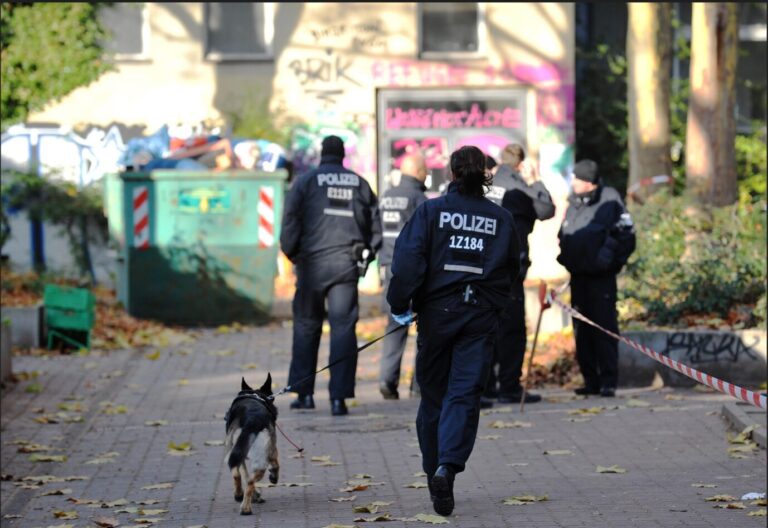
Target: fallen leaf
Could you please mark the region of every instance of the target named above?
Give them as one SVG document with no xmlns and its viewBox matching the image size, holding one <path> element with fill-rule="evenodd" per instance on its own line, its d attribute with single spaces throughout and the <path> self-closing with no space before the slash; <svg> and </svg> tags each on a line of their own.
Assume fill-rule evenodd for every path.
<svg viewBox="0 0 768 528">
<path fill-rule="evenodd" d="M 359 485 L 373 486 L 378 485 L 383 485 L 386 483 L 382 482 L 374 482 L 368 479 L 350 479 L 345 483 L 352 486 Z"/>
<path fill-rule="evenodd" d="M 596 415 L 602 413 L 604 409 L 603 407 L 593 407 L 589 408 L 581 408 L 573 410 L 568 411 L 568 414 L 573 415 Z"/>
<path fill-rule="evenodd" d="M 483 435 L 478 437 L 478 438 L 485 440 L 496 440 L 502 437 L 499 435 Z"/>
<path fill-rule="evenodd" d="M 56 496 L 67 495 L 72 493 L 72 489 L 70 488 L 63 488 L 65 489 L 60 489 L 50 490 L 41 494 L 40 496 Z"/>
<path fill-rule="evenodd" d="M 353 520 L 355 522 L 383 522 L 392 521 L 391 515 L 388 513 L 383 513 L 385 514 L 378 515 L 374 517 L 364 518 L 360 517 Z"/>
<path fill-rule="evenodd" d="M 627 402 L 627 407 L 649 407 L 650 405 L 648 402 L 640 399 L 630 398 Z"/>
<path fill-rule="evenodd" d="M 70 497 L 65 500 L 75 505 L 84 505 L 91 506 L 95 505 L 101 507 L 102 502 L 98 500 L 90 499 L 79 499 L 72 497 Z"/>
<path fill-rule="evenodd" d="M 161 484 L 156 484 L 145 486 L 144 486 L 140 489 L 144 490 L 148 490 L 167 489 L 173 488 L 174 484 L 172 483 L 159 483 Z"/>
<path fill-rule="evenodd" d="M 504 428 L 527 428 L 532 426 L 532 423 L 528 422 L 515 421 L 507 422 L 498 420 L 490 423 L 489 426 L 491 428 L 503 429 Z"/>
<path fill-rule="evenodd" d="M 221 357 L 225 357 L 234 355 L 234 351 L 227 349 L 221 349 L 223 350 L 209 351 L 210 356 L 211 355 Z"/>
<path fill-rule="evenodd" d="M 98 527 L 109 528 L 115 528 L 121 525 L 120 521 L 114 518 L 101 517 L 97 517 L 92 520 Z"/>
<path fill-rule="evenodd" d="M 449 524 L 450 522 L 445 518 L 441 516 L 430 514 L 420 513 L 414 516 L 416 520 L 431 524 Z"/>
<path fill-rule="evenodd" d="M 144 422 L 145 425 L 150 426 L 156 426 L 154 427 L 168 425 L 168 421 L 164 420 L 149 420 Z"/>
<path fill-rule="evenodd" d="M 105 405 L 101 412 L 108 415 L 126 414 L 128 412 L 128 408 L 124 405 L 119 405 L 115 406 L 110 403 L 109 405 Z"/>
<path fill-rule="evenodd" d="M 331 502 L 348 502 L 353 501 L 356 499 L 356 495 L 353 495 L 348 497 L 344 497 L 332 498 L 328 500 Z"/>
<path fill-rule="evenodd" d="M 86 412 L 88 409 L 84 407 L 81 402 L 77 402 L 71 403 L 66 402 L 58 404 L 59 410 L 70 412 L 75 412 L 79 413 Z"/>
<path fill-rule="evenodd" d="M 368 485 L 364 485 L 360 484 L 362 485 L 351 486 L 339 489 L 340 492 L 350 492 L 363 491 L 367 490 L 369 486 Z"/>
<path fill-rule="evenodd" d="M 204 442 L 204 445 L 209 446 L 222 446 L 224 445 L 224 441 L 220 440 L 209 440 Z"/>
<path fill-rule="evenodd" d="M 337 466 L 341 463 L 330 461 L 330 455 L 324 455 L 322 456 L 317 456 L 311 457 L 310 461 L 314 463 L 319 467 L 324 467 Z"/>
<path fill-rule="evenodd" d="M 684 399 L 683 396 L 675 394 L 669 394 L 665 395 L 664 399 L 670 401 L 680 401 Z"/>
<path fill-rule="evenodd" d="M 178 385 L 180 386 L 184 386 L 189 385 L 189 380 L 185 378 L 178 380 Z"/>
<path fill-rule="evenodd" d="M 152 505 L 160 503 L 162 501 L 155 499 L 145 499 L 147 500 L 135 501 L 133 502 L 140 505 Z"/>
<path fill-rule="evenodd" d="M 20 515 L 16 514 L 5 514 L 4 516 L 3 514 L 3 519 L 17 519 L 24 518 Z"/>
<path fill-rule="evenodd" d="M 587 422 L 591 421 L 591 418 L 587 417 L 576 417 L 574 418 L 563 418 L 563 420 L 575 423 L 580 423 Z"/>
<path fill-rule="evenodd" d="M 53 516 L 58 519 L 67 520 L 75 520 L 79 518 L 76 511 L 67 511 L 55 510 L 53 512 Z"/>
<path fill-rule="evenodd" d="M 371 504 L 355 506 L 353 508 L 353 513 L 367 513 L 374 514 L 378 513 L 379 507 Z"/>
<path fill-rule="evenodd" d="M 413 474 L 414 477 L 427 477 L 427 475 L 425 472 L 421 471 L 420 471 Z"/>
<path fill-rule="evenodd" d="M 156 524 L 165 519 L 161 518 L 138 518 L 133 520 L 133 522 L 142 525 Z"/>
<path fill-rule="evenodd" d="M 139 512 L 140 515 L 150 516 L 154 516 L 161 515 L 161 514 L 169 512 L 169 510 L 167 509 L 140 509 Z"/>
<path fill-rule="evenodd" d="M 115 514 L 125 513 L 136 514 L 139 512 L 140 508 L 136 507 L 125 507 L 127 508 L 123 508 L 115 510 L 114 511 Z"/>
<path fill-rule="evenodd" d="M 529 494 L 524 495 L 513 496 L 506 499 L 502 502 L 505 504 L 517 505 L 535 502 L 539 502 L 548 501 L 549 499 L 548 495 L 537 496 Z"/>
<path fill-rule="evenodd" d="M 406 488 L 410 488 L 417 489 L 426 488 L 428 487 L 427 483 L 421 482 L 414 482 L 403 486 Z"/>
<path fill-rule="evenodd" d="M 69 458 L 65 455 L 47 455 L 33 454 L 28 457 L 29 462 L 65 462 Z"/>
<path fill-rule="evenodd" d="M 747 507 L 741 502 L 730 502 L 728 503 L 715 505 L 714 508 L 725 509 L 744 509 Z"/>
<path fill-rule="evenodd" d="M 764 498 L 752 501 L 749 504 L 753 506 L 768 506 L 768 500 Z"/>
<path fill-rule="evenodd" d="M 692 486 L 690 487 L 701 488 L 715 488 L 718 486 L 714 484 L 694 483 L 690 485 Z"/>
<path fill-rule="evenodd" d="M 280 485 L 280 486 L 287 487 L 304 487 L 311 486 L 314 484 L 306 482 L 298 482 L 300 483 L 293 482 L 286 482 L 281 484 Z"/>
<path fill-rule="evenodd" d="M 105 501 L 101 503 L 101 507 L 104 508 L 113 508 L 126 505 L 129 504 L 129 501 L 123 498 L 112 501 Z"/>
<path fill-rule="evenodd" d="M 161 351 L 160 350 L 156 350 L 153 352 L 144 354 L 144 357 L 149 360 L 155 361 L 159 359 L 161 355 Z"/>
<path fill-rule="evenodd" d="M 249 363 L 241 366 L 241 370 L 256 370 L 260 367 L 255 363 Z"/>
<path fill-rule="evenodd" d="M 627 472 L 627 470 L 616 465 L 609 466 L 607 467 L 598 465 L 596 471 L 598 473 L 615 473 L 622 474 Z"/>
<path fill-rule="evenodd" d="M 566 449 L 564 450 L 547 450 L 542 453 L 545 455 L 571 455 L 574 453 L 571 451 Z"/>
<path fill-rule="evenodd" d="M 717 495 L 706 498 L 704 500 L 708 502 L 728 502 L 737 501 L 736 497 L 734 497 L 730 495 L 720 494 L 722 495 Z"/>
<path fill-rule="evenodd" d="M 40 444 L 30 443 L 26 443 L 21 445 L 17 450 L 17 452 L 22 453 L 29 453 L 46 452 L 54 450 L 54 448 L 50 446 Z"/>
<path fill-rule="evenodd" d="M 185 442 L 177 444 L 171 441 L 167 444 L 168 450 L 167 454 L 178 456 L 187 456 L 193 454 L 191 442 Z"/>
<path fill-rule="evenodd" d="M 36 394 L 42 392 L 42 385 L 39 383 L 32 383 L 25 388 L 25 392 L 30 393 L 34 393 Z"/>
<path fill-rule="evenodd" d="M 373 476 L 368 474 L 362 473 L 358 473 L 353 475 L 353 478 L 358 479 L 369 479 L 373 478 Z"/>
<path fill-rule="evenodd" d="M 754 517 L 760 516 L 765 517 L 767 513 L 765 508 L 763 508 L 748 513 L 747 515 L 750 516 L 756 516 Z"/>
</svg>

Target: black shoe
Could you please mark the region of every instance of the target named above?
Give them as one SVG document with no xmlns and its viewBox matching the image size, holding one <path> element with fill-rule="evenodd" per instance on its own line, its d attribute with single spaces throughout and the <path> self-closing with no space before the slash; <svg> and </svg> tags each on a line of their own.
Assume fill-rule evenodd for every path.
<svg viewBox="0 0 768 528">
<path fill-rule="evenodd" d="M 517 392 L 519 393 L 500 394 L 498 398 L 498 402 L 502 404 L 520 403 L 522 398 L 522 392 Z M 538 394 L 526 392 L 525 397 L 525 403 L 536 403 L 541 401 L 542 397 Z"/>
<path fill-rule="evenodd" d="M 331 399 L 331 414 L 335 416 L 340 416 L 348 414 L 348 410 L 344 400 L 342 399 Z"/>
<path fill-rule="evenodd" d="M 600 394 L 600 390 L 588 387 L 581 387 L 574 390 L 574 393 L 578 395 L 595 395 Z"/>
<path fill-rule="evenodd" d="M 494 404 L 493 400 L 488 398 L 484 396 L 481 396 L 480 401 L 480 407 L 481 409 L 485 409 L 492 408 Z"/>
<path fill-rule="evenodd" d="M 313 395 L 306 395 L 298 394 L 297 399 L 290 403 L 290 409 L 314 409 L 315 405 Z"/>
<path fill-rule="evenodd" d="M 432 492 L 434 493 L 433 508 L 436 513 L 443 516 L 447 516 L 451 514 L 454 508 L 453 483 L 454 485 L 455 471 L 448 465 L 440 465 L 432 479 Z"/>
<path fill-rule="evenodd" d="M 603 387 L 600 391 L 601 398 L 602 397 L 615 397 L 615 388 L 611 387 Z"/>
<path fill-rule="evenodd" d="M 380 384 L 380 392 L 385 400 L 394 400 L 399 399 L 399 394 L 396 385 L 391 383 L 382 381 Z"/>
</svg>

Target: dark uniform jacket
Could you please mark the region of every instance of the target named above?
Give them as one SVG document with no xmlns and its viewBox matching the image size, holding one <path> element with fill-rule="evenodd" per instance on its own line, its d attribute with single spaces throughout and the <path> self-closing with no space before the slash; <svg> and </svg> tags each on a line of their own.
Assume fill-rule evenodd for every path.
<svg viewBox="0 0 768 528">
<path fill-rule="evenodd" d="M 513 216 L 518 234 L 520 238 L 522 270 L 519 278 L 523 280 L 530 265 L 528 237 L 532 231 L 536 220 L 546 220 L 553 217 L 555 213 L 555 208 L 550 194 L 542 183 L 538 181 L 529 186 L 519 173 L 506 164 L 501 164 L 493 179 L 493 184 L 485 197 L 508 210 Z"/>
<path fill-rule="evenodd" d="M 282 251 L 293 263 L 338 257 L 349 258 L 353 244 L 363 243 L 375 254 L 381 247 L 381 227 L 376 196 L 365 179 L 342 166 L 340 157 L 327 156 L 322 158 L 317 168 L 302 175 L 295 181 L 286 198 L 280 241 Z"/>
<path fill-rule="evenodd" d="M 636 243 L 634 230 L 623 203 L 617 191 L 601 184 L 592 192 L 583 196 L 571 195 L 563 223 L 558 234 L 561 252 L 557 259 L 572 275 L 596 275 L 617 274 L 626 263 L 635 248 Z"/>
<path fill-rule="evenodd" d="M 427 189 L 422 182 L 415 178 L 404 174 L 401 178 L 399 185 L 388 189 L 382 196 L 379 202 L 379 207 L 382 224 L 383 243 L 379 258 L 379 264 L 386 266 L 391 264 L 396 239 L 404 226 L 418 206 L 427 199 L 424 193 Z"/>
<path fill-rule="evenodd" d="M 386 296 L 393 313 L 406 313 L 412 301 L 414 312 L 425 306 L 447 306 L 455 304 L 465 286 L 471 283 L 477 292 L 479 305 L 499 309 L 506 306 L 512 282 L 519 274 L 519 243 L 513 220 L 508 212 L 485 198 L 465 196 L 458 193 L 456 184 L 452 182 L 446 195 L 426 201 L 417 208 L 397 239 L 391 268 L 393 276 Z"/>
</svg>

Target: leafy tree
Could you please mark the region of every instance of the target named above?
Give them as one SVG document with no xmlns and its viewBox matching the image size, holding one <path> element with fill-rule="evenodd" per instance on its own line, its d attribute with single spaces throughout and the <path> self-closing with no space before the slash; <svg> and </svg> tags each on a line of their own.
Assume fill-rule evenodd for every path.
<svg viewBox="0 0 768 528">
<path fill-rule="evenodd" d="M 105 52 L 102 45 L 107 33 L 100 23 L 98 17 L 98 10 L 109 4 L 101 3 L 3 2 L 0 7 L 0 45 L 2 64 L 1 76 L 0 121 L 3 131 L 12 124 L 24 121 L 30 113 L 42 109 L 49 101 L 56 101 L 81 86 L 86 86 L 112 67 L 105 59 Z"/>
</svg>

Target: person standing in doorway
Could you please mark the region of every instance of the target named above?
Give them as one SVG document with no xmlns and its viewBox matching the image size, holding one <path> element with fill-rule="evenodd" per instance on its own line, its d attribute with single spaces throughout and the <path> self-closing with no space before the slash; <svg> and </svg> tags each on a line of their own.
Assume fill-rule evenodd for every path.
<svg viewBox="0 0 768 528">
<path fill-rule="evenodd" d="M 297 280 L 293 306 L 293 344 L 288 383 L 299 397 L 290 404 L 291 409 L 313 409 L 315 382 L 313 374 L 317 368 L 318 351 L 327 299 L 330 330 L 330 363 L 346 356 L 351 356 L 330 368 L 329 390 L 332 415 L 348 414 L 344 399 L 354 397 L 357 356 L 356 324 L 358 319 L 358 280 L 381 247 L 381 227 L 376 196 L 365 179 L 341 165 L 345 154 L 343 141 L 333 134 L 323 139 L 320 166 L 297 178 L 287 196 L 280 239 L 281 249 L 295 266 Z"/>
<path fill-rule="evenodd" d="M 522 397 L 521 377 L 526 347 L 526 323 L 524 283 L 530 263 L 528 238 L 537 220 L 546 220 L 554 216 L 555 208 L 550 194 L 541 181 L 535 168 L 526 158 L 524 148 L 518 144 L 509 144 L 501 152 L 501 163 L 494 174 L 492 187 L 486 197 L 505 208 L 512 214 L 520 241 L 521 272 L 512 285 L 509 298 L 508 310 L 504 312 L 494 355 L 494 362 L 481 405 L 484 408 L 492 407 L 494 397 L 501 403 L 519 403 Z M 541 395 L 526 392 L 525 403 L 534 403 L 541 400 Z M 494 371 L 498 365 L 498 377 Z"/>
<path fill-rule="evenodd" d="M 569 205 L 559 233 L 560 253 L 557 259 L 571 274 L 570 284 L 573 308 L 609 331 L 619 334 L 616 308 L 617 294 L 616 277 L 634 250 L 636 243 L 633 222 L 616 190 L 603 184 L 598 175 L 598 165 L 594 161 L 586 159 L 576 163 L 573 170 L 572 193 L 569 198 Z M 614 397 L 618 379 L 618 342 L 612 337 L 574 318 L 574 330 L 576 342 L 576 356 L 585 385 L 575 390 L 576 394 Z"/>
<path fill-rule="evenodd" d="M 491 178 L 485 167 L 485 156 L 476 146 L 464 146 L 450 156 L 452 180 L 445 195 L 427 201 L 418 207 L 396 241 L 392 265 L 392 276 L 387 294 L 393 317 L 399 324 L 410 324 L 418 313 L 416 376 L 422 394 L 416 422 L 423 468 L 427 475 L 430 495 L 435 513 L 448 516 L 454 509 L 453 485 L 456 474 L 463 471 L 474 446 L 478 427 L 481 395 L 486 384 L 499 324 L 499 311 L 505 307 L 512 281 L 519 272 L 519 247 L 514 222 L 510 213 L 483 197 Z"/>
<path fill-rule="evenodd" d="M 390 188 L 382 195 L 379 206 L 382 223 L 383 244 L 379 256 L 380 270 L 384 293 L 384 304 L 386 304 L 386 293 L 391 277 L 391 265 L 395 242 L 401 231 L 417 207 L 427 200 L 425 194 L 426 188 L 424 184 L 427 174 L 427 168 L 423 156 L 417 152 L 404 157 L 400 165 L 401 177 L 398 185 Z M 380 366 L 380 391 L 384 399 L 399 399 L 398 389 L 402 358 L 405 348 L 408 334 L 407 330 L 389 333 L 401 325 L 392 318 L 387 305 L 388 321 Z M 412 396 L 419 392 L 417 384 L 412 378 L 410 391 Z"/>
</svg>

